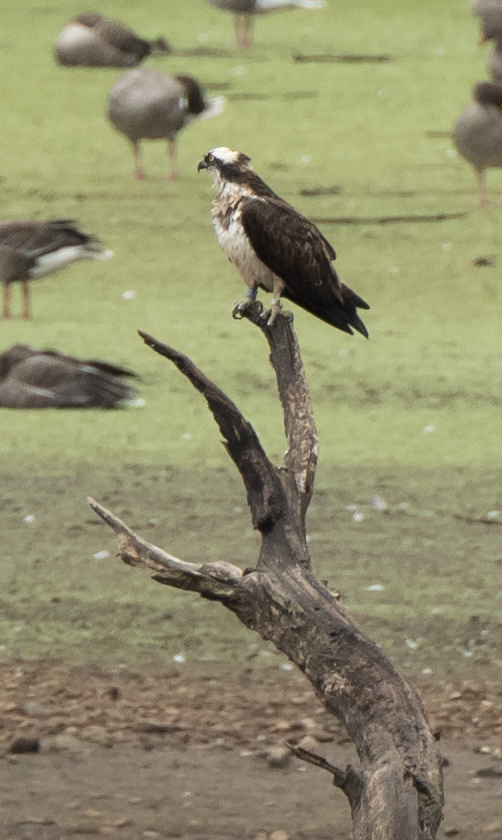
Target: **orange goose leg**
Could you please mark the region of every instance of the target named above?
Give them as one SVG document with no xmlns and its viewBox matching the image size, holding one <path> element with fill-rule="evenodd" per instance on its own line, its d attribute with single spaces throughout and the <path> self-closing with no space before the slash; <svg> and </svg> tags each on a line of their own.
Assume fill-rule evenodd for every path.
<svg viewBox="0 0 502 840">
<path fill-rule="evenodd" d="M 30 286 L 28 281 L 22 281 L 23 301 L 23 305 L 22 318 L 27 319 L 31 318 L 30 292 Z"/>
<path fill-rule="evenodd" d="M 250 48 L 252 46 L 253 38 L 253 30 L 254 20 L 252 15 L 246 15 L 243 20 L 244 23 L 243 32 L 244 33 L 243 38 L 242 45 L 244 49 Z"/>
<path fill-rule="evenodd" d="M 234 19 L 235 46 L 237 50 L 241 48 L 240 30 L 241 30 L 241 15 L 236 15 Z"/>
<path fill-rule="evenodd" d="M 170 173 L 168 179 L 170 181 L 174 181 L 178 180 L 179 175 L 177 159 L 177 153 L 176 142 L 169 140 L 168 143 L 168 153 L 170 164 Z"/>
<path fill-rule="evenodd" d="M 237 49 L 246 49 L 251 47 L 253 38 L 253 15 L 248 15 L 236 14 L 234 23 L 235 31 L 235 44 Z"/>
<path fill-rule="evenodd" d="M 131 141 L 132 148 L 133 152 L 134 162 L 134 178 L 137 180 L 145 180 L 147 176 L 143 168 L 141 160 L 141 152 L 140 145 L 139 141 Z"/>
<path fill-rule="evenodd" d="M 476 170 L 476 176 L 478 188 L 479 205 L 484 206 L 490 202 L 487 195 L 486 184 L 485 170 Z"/>
<path fill-rule="evenodd" d="M 5 320 L 11 318 L 10 306 L 11 294 L 11 288 L 9 283 L 4 282 L 3 287 L 3 307 L 2 316 Z"/>
</svg>

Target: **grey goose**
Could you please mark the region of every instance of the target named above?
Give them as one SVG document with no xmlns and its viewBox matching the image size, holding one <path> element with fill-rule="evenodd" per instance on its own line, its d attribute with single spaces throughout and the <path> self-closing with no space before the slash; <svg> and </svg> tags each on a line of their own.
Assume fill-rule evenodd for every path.
<svg viewBox="0 0 502 840">
<path fill-rule="evenodd" d="M 502 167 L 502 86 L 489 82 L 481 82 L 476 85 L 473 92 L 473 98 L 456 122 L 453 132 L 453 138 L 459 152 L 474 167 L 478 185 L 479 202 L 484 205 L 488 203 L 486 188 L 485 170 L 490 167 Z"/>
<path fill-rule="evenodd" d="M 170 52 L 169 44 L 162 38 L 152 41 L 140 37 L 132 30 L 117 21 L 106 19 L 98 12 L 85 12 L 73 18 L 58 35 L 53 46 L 56 61 L 63 66 L 111 67 L 131 68 L 138 65 L 149 55 L 155 51 L 166 53 Z"/>
<path fill-rule="evenodd" d="M 80 230 L 74 221 L 68 220 L 39 221 L 33 220 L 13 220 L 0 222 L 0 280 L 3 284 L 3 318 L 11 318 L 11 285 L 15 282 L 21 282 L 23 291 L 23 318 L 31 318 L 30 281 L 61 270 L 73 262 L 90 259 L 108 259 L 114 252 L 102 248 L 97 238 Z"/>
<path fill-rule="evenodd" d="M 206 97 L 197 81 L 188 76 L 180 75 L 172 77 L 158 70 L 147 68 L 140 68 L 127 73 L 113 86 L 108 99 L 107 115 L 113 126 L 129 140 L 132 148 L 134 160 L 134 177 L 142 181 L 146 176 L 141 159 L 140 141 L 146 139 L 167 141 L 171 167 L 169 179 L 176 180 L 178 176 L 176 145 L 177 134 L 190 122 L 199 118 L 215 116 L 222 112 L 224 105 L 224 97 Z"/>
<path fill-rule="evenodd" d="M 502 2 L 499 0 L 477 0 L 472 6 L 474 14 L 479 15 L 481 26 L 480 45 L 484 45 L 490 41 L 494 41 L 494 47 L 487 60 L 487 68 L 494 81 L 498 83 L 502 83 Z"/>
<path fill-rule="evenodd" d="M 125 404 L 142 405 L 142 401 L 137 399 L 135 390 L 121 380 L 136 376 L 128 369 L 98 360 L 80 359 L 54 351 L 37 350 L 21 344 L 15 344 L 0 354 L 0 407 L 11 408 L 115 408 Z"/>
<path fill-rule="evenodd" d="M 266 14 L 276 11 L 299 9 L 313 9 L 325 7 L 326 3 L 322 0 L 208 0 L 211 5 L 234 14 L 235 44 L 237 49 L 245 49 L 251 47 L 253 38 L 253 16 Z"/>
</svg>

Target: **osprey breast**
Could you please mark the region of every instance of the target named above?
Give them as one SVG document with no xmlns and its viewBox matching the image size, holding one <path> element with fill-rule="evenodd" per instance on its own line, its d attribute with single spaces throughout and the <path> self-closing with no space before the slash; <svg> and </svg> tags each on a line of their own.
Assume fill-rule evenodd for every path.
<svg viewBox="0 0 502 840">
<path fill-rule="evenodd" d="M 219 243 L 229 259 L 238 269 L 247 285 L 251 288 L 261 287 L 269 291 L 273 290 L 274 275 L 257 256 L 251 244 L 242 224 L 240 207 L 228 208 L 226 212 L 222 209 L 218 212 L 213 212 L 213 222 Z"/>
</svg>

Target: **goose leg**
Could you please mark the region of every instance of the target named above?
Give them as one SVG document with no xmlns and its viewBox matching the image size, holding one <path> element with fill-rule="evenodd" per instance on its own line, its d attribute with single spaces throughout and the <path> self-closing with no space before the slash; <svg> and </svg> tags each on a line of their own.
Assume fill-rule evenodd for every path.
<svg viewBox="0 0 502 840">
<path fill-rule="evenodd" d="M 132 148 L 133 152 L 134 162 L 134 178 L 137 180 L 145 180 L 147 176 L 143 168 L 141 158 L 141 150 L 139 141 L 131 141 Z"/>
<path fill-rule="evenodd" d="M 23 301 L 23 305 L 22 318 L 27 319 L 31 318 L 30 291 L 29 281 L 23 281 L 22 284 Z"/>
<path fill-rule="evenodd" d="M 234 20 L 235 45 L 238 50 L 242 48 L 241 40 L 242 18 L 241 14 L 236 14 Z"/>
<path fill-rule="evenodd" d="M 484 206 L 490 202 L 487 195 L 486 184 L 485 170 L 476 170 L 476 176 L 478 188 L 479 205 Z"/>
<path fill-rule="evenodd" d="M 4 282 L 3 287 L 3 307 L 2 316 L 4 319 L 8 319 L 11 317 L 10 306 L 11 292 L 11 288 L 9 283 Z"/>
<path fill-rule="evenodd" d="M 169 140 L 168 143 L 168 153 L 170 164 L 170 172 L 168 180 L 171 181 L 176 181 L 179 176 L 177 160 L 177 153 L 176 142 Z"/>
<path fill-rule="evenodd" d="M 236 14 L 234 22 L 235 34 L 235 44 L 237 49 L 247 49 L 252 45 L 253 25 L 253 15 Z"/>
<path fill-rule="evenodd" d="M 244 26 L 243 27 L 243 33 L 242 48 L 247 49 L 252 46 L 253 38 L 253 15 L 246 15 L 243 19 Z"/>
</svg>

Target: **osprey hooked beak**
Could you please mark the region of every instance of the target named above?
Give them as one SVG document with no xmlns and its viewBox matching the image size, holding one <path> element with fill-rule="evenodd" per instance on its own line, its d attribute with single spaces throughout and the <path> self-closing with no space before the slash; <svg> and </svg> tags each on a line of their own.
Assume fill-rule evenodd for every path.
<svg viewBox="0 0 502 840">
<path fill-rule="evenodd" d="M 204 159 L 200 161 L 198 165 L 197 170 L 199 172 L 204 169 L 209 169 L 208 164 Z"/>
</svg>

